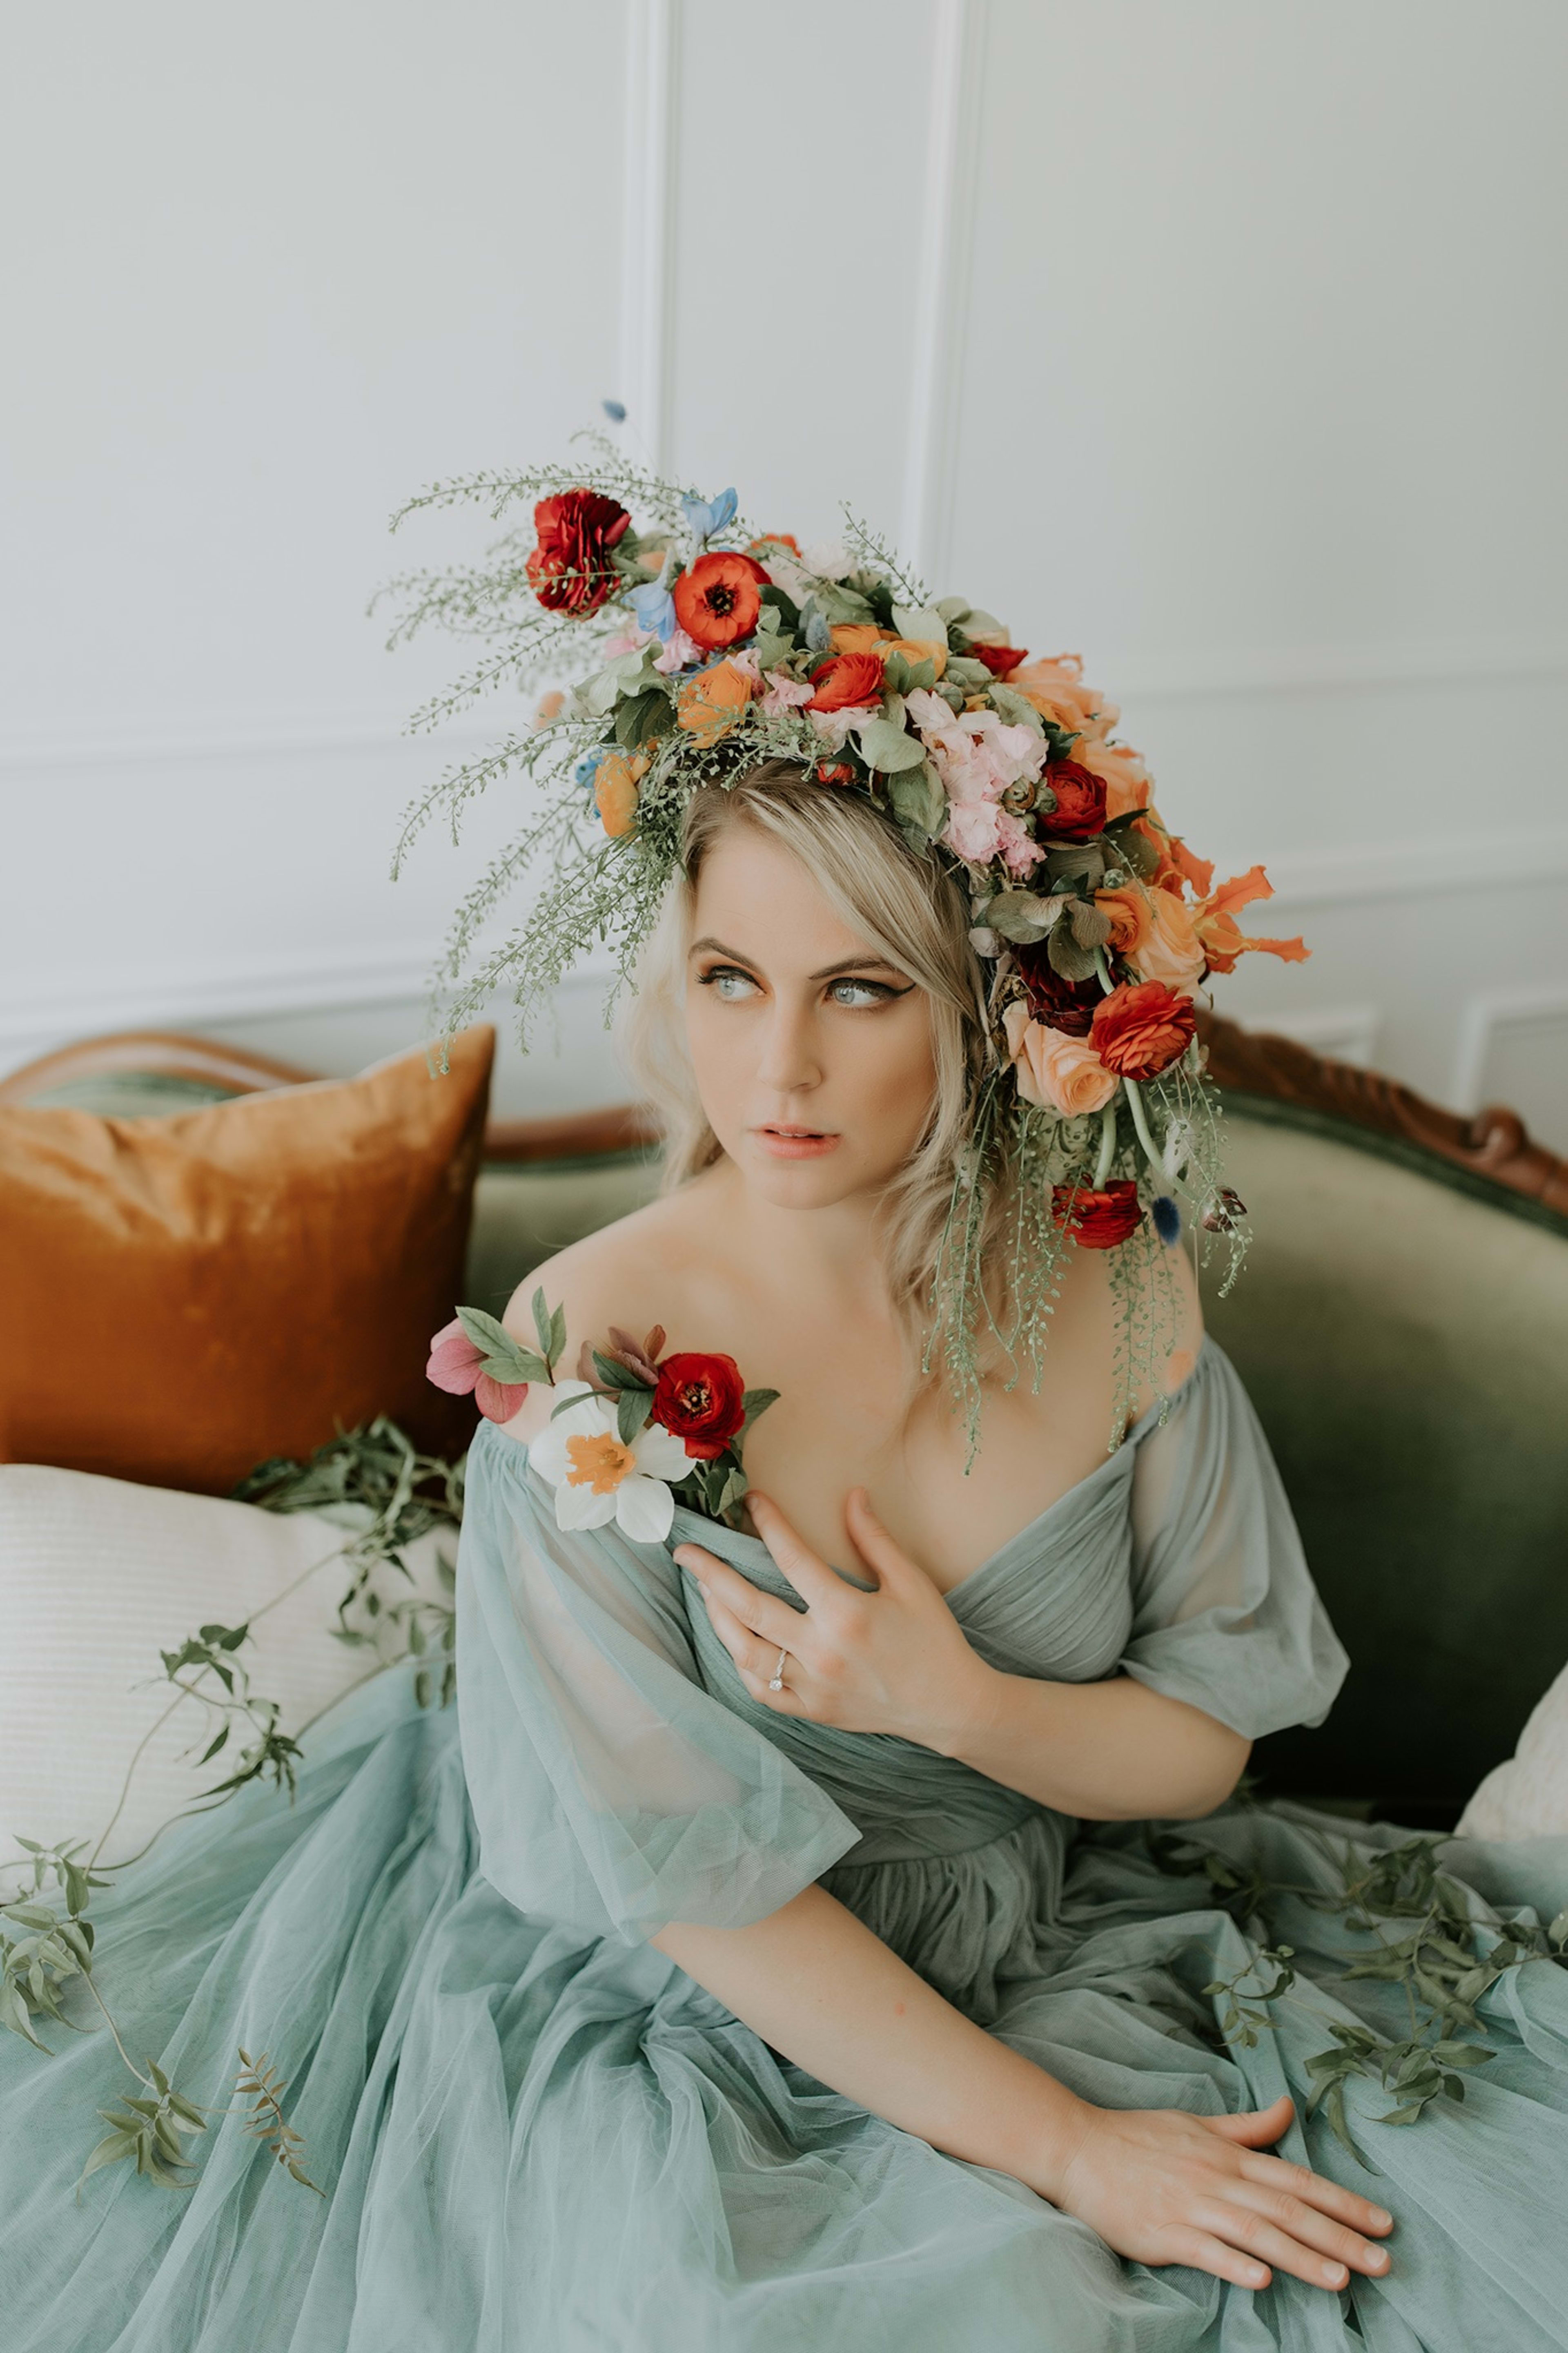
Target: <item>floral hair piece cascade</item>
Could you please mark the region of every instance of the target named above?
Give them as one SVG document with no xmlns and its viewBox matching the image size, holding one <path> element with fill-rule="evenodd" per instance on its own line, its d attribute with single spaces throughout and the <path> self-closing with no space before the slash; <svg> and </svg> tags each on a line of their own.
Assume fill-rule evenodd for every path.
<svg viewBox="0 0 1568 2353">
<path fill-rule="evenodd" d="M 1271 895 L 1261 867 L 1221 883 L 1158 814 L 1145 761 L 1115 735 L 1118 708 L 1085 684 L 1077 655 L 1031 659 L 1001 621 L 958 595 L 934 596 L 847 510 L 846 543 L 817 546 L 742 520 L 733 489 L 710 501 L 652 476 L 595 435 L 591 463 L 437 482 L 393 518 L 432 506 L 531 504 L 531 521 L 491 544 L 487 566 L 405 575 L 382 591 L 403 599 L 390 647 L 431 623 L 483 643 L 484 659 L 410 723 L 432 727 L 497 687 L 549 687 L 528 727 L 447 775 L 406 812 L 393 873 L 427 820 L 445 811 L 456 831 L 470 801 L 493 782 L 521 778 L 538 789 L 541 806 L 459 908 L 436 981 L 435 1012 L 447 1035 L 509 985 L 526 1029 L 562 976 L 593 944 L 611 944 L 624 980 L 678 865 L 685 808 L 700 786 L 731 784 L 764 760 L 789 759 L 826 784 L 866 795 L 918 855 L 944 864 L 965 887 L 984 985 L 991 1053 L 959 1166 L 931 1309 L 951 1380 L 975 1439 L 984 1339 L 1037 1366 L 1058 1267 L 1068 1242 L 1110 1252 L 1121 1314 L 1116 1444 L 1140 1375 L 1163 1393 L 1174 1297 L 1163 1254 L 1187 1222 L 1226 1246 L 1232 1282 L 1247 1241 L 1244 1208 L 1220 1178 L 1217 1108 L 1194 1020 L 1196 991 L 1248 951 L 1304 958 L 1302 941 L 1248 937 L 1236 920 L 1248 902 Z M 999 1331 L 986 1301 L 981 1261 L 986 1193 L 1005 1164 L 1013 1175 L 1015 1316 Z M 512 882 L 549 873 L 521 926 L 482 952 L 479 935 Z"/>
</svg>

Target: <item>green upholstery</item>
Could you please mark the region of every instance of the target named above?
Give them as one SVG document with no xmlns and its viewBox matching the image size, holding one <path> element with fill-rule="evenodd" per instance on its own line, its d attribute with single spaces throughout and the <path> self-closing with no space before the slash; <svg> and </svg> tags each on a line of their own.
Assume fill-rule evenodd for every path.
<svg viewBox="0 0 1568 2353">
<path fill-rule="evenodd" d="M 1252 1767 L 1274 1789 L 1366 1799 L 1394 1819 L 1451 1820 L 1481 1775 L 1511 1753 L 1527 1714 L 1568 1657 L 1568 1221 L 1425 1154 L 1338 1121 L 1259 1099 L 1229 1097 L 1227 1172 L 1250 1210 L 1258 1239 L 1229 1299 L 1205 1298 L 1207 1322 L 1247 1383 L 1278 1459 L 1317 1582 L 1353 1665 L 1327 1725 L 1259 1743 Z"/>
<path fill-rule="evenodd" d="M 638 1153 L 625 1153 L 587 1160 L 510 1165 L 489 1164 L 481 1170 L 477 1187 L 467 1274 L 466 1303 L 500 1315 L 517 1283 L 536 1265 L 582 1236 L 617 1219 L 651 1198 L 658 1183 L 658 1159 Z"/>
</svg>

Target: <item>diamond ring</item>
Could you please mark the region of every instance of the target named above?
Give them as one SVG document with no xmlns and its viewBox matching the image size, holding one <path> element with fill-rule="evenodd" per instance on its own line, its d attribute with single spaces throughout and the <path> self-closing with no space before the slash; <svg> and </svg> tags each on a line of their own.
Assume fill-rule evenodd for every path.
<svg viewBox="0 0 1568 2353">
<path fill-rule="evenodd" d="M 781 1647 L 774 1672 L 767 1685 L 768 1690 L 776 1692 L 784 1688 L 783 1678 L 783 1669 L 784 1661 L 788 1654 L 786 1648 Z"/>
</svg>

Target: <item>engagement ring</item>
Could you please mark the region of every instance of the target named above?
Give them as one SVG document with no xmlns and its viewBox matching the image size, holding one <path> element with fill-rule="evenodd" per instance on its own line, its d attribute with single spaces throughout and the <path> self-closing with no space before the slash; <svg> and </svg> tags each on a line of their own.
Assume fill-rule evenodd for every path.
<svg viewBox="0 0 1568 2353">
<path fill-rule="evenodd" d="M 778 1691 L 784 1689 L 783 1673 L 784 1662 L 788 1654 L 786 1648 L 781 1647 L 773 1676 L 769 1681 L 767 1688 L 772 1691 Z"/>
</svg>

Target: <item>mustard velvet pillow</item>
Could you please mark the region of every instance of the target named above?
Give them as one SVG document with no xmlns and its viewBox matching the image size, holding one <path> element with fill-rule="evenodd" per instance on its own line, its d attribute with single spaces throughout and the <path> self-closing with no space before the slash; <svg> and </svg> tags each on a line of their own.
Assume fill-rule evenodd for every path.
<svg viewBox="0 0 1568 2353">
<path fill-rule="evenodd" d="M 470 1400 L 444 1396 L 424 1379 L 427 1344 L 458 1302 L 489 1095 L 495 1032 L 480 1025 L 451 1041 L 448 1071 L 432 1076 L 421 1047 L 347 1080 L 310 1082 L 170 1116 L 110 1118 L 68 1107 L 0 1106 L 0 1461 L 44 1463 L 156 1485 L 226 1494 L 252 1466 L 275 1455 L 303 1456 L 344 1429 L 385 1412 L 427 1451 L 459 1451 L 475 1421 Z"/>
</svg>

